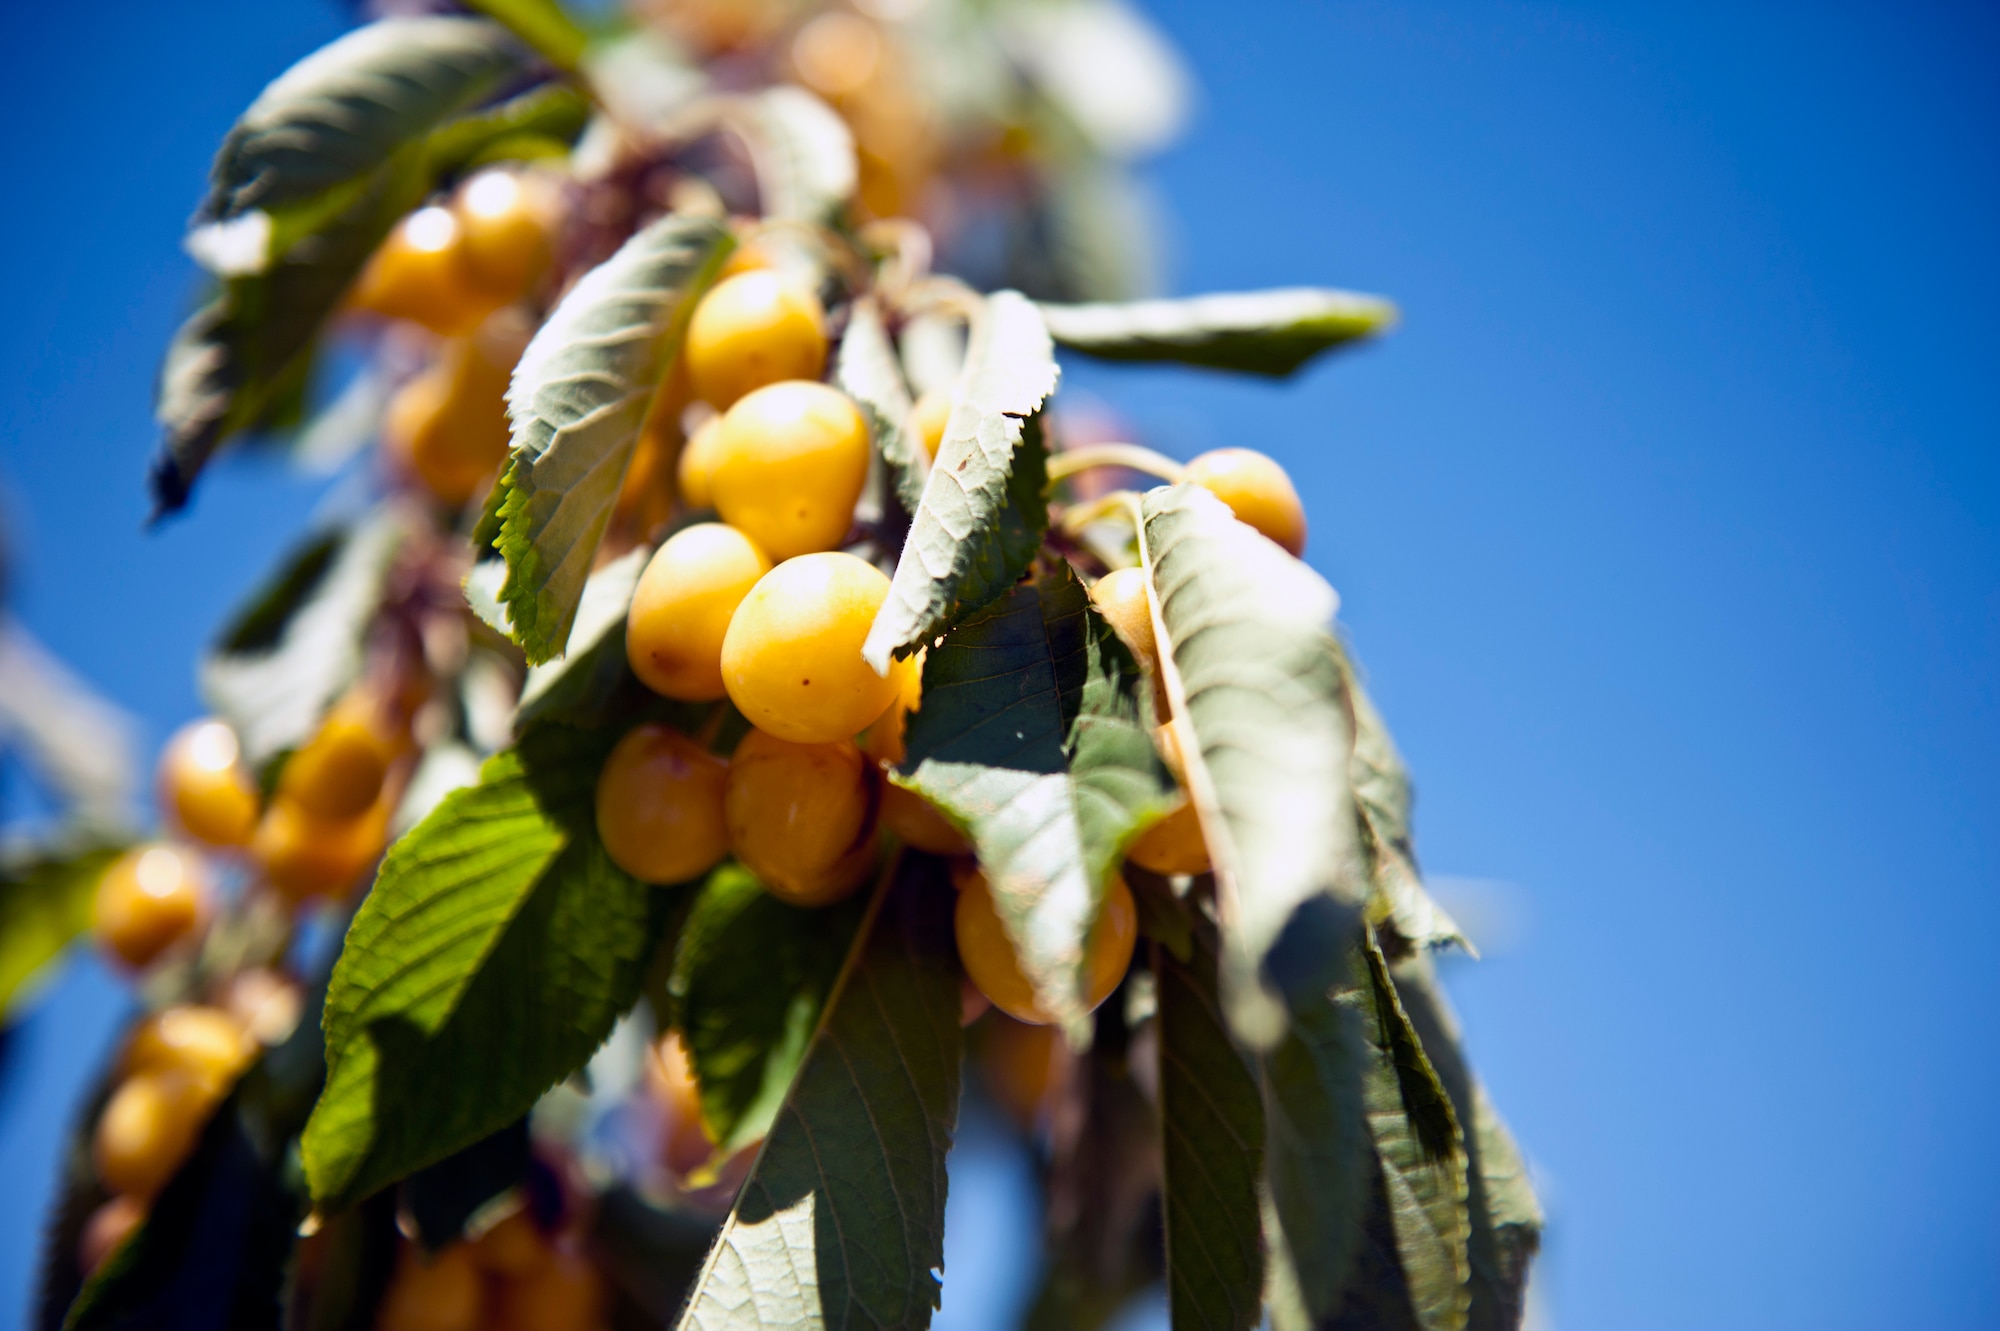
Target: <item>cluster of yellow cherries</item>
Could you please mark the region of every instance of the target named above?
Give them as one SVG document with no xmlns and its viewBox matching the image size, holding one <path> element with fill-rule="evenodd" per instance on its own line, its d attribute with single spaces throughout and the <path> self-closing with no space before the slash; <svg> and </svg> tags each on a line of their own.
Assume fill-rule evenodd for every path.
<svg viewBox="0 0 2000 1331">
<path fill-rule="evenodd" d="M 639 578 L 626 623 L 626 650 L 635 675 L 660 696 L 694 703 L 729 698 L 753 727 L 726 760 L 669 725 L 643 724 L 624 736 L 603 768 L 596 794 L 597 827 L 613 860 L 640 879 L 663 883 L 692 880 L 732 853 L 779 899 L 808 908 L 841 900 L 870 878 L 879 857 L 879 830 L 929 853 L 966 857 L 970 848 L 957 828 L 924 799 L 886 780 L 886 769 L 902 761 L 904 721 L 921 702 L 921 653 L 877 675 L 860 650 L 891 583 L 875 565 L 844 551 L 869 468 L 870 435 L 863 413 L 843 392 L 820 381 L 827 353 L 824 313 L 814 296 L 776 271 L 761 269 L 727 275 L 697 306 L 688 329 L 683 360 L 690 393 L 715 411 L 690 437 L 677 466 L 681 497 L 690 508 L 712 508 L 720 520 L 687 526 L 659 545 Z M 986 1000 L 1023 1022 L 1048 1022 L 997 916 L 987 880 L 968 857 L 954 875 L 959 952 L 968 976 Z M 1262 454 L 1232 447 L 1197 457 L 1186 473 L 1295 554 L 1304 544 L 1303 508 L 1282 469 Z M 1085 998 L 1094 1007 L 1121 981 L 1136 941 L 1136 914 L 1127 886 L 1115 879 L 1092 941 Z M 1150 672 L 1158 666 L 1144 573 L 1121 569 L 1094 584 L 1095 602 Z M 1193 810 L 1185 800 L 1134 844 L 1129 858 L 1156 873 L 1205 872 L 1209 860 Z M 917 402 L 909 425 L 934 459 L 950 414 L 950 397 L 931 394 Z M 1162 747 L 1178 772 L 1169 728 Z"/>
</svg>

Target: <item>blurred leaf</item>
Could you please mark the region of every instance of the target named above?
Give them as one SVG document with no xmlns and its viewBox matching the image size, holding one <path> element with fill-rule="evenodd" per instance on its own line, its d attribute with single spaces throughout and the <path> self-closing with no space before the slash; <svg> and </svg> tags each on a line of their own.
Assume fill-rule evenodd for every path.
<svg viewBox="0 0 2000 1331">
<path fill-rule="evenodd" d="M 931 463 L 921 444 L 908 429 L 913 403 L 874 297 L 863 296 L 854 301 L 839 349 L 834 377 L 838 386 L 861 407 L 869 422 L 876 450 L 892 475 L 898 497 L 907 512 L 917 511 Z"/>
<path fill-rule="evenodd" d="M 1401 937 L 1422 948 L 1454 942 L 1466 945 L 1456 923 L 1426 892 L 1416 865 L 1411 828 L 1411 784 L 1407 770 L 1382 719 L 1360 683 L 1344 651 L 1336 653 L 1354 711 L 1355 739 L 1349 770 L 1360 827 L 1361 843 L 1376 898 L 1370 917 L 1389 921 Z"/>
<path fill-rule="evenodd" d="M 1126 845 L 1172 801 L 1171 785 L 1140 720 L 1140 671 L 1116 636 L 1095 612 L 1067 564 L 1055 563 L 956 627 L 926 655 L 922 706 L 908 718 L 904 770 L 892 778 L 935 803 L 972 838 L 996 905 L 1042 1005 L 1072 1027 L 1082 1019 L 1078 984 L 1103 892 Z"/>
<path fill-rule="evenodd" d="M 1193 924 L 1189 906 L 1175 897 L 1170 879 L 1127 860 L 1121 871 L 1133 895 L 1141 934 L 1161 944 L 1178 960 L 1184 963 L 1191 962 L 1194 947 Z"/>
<path fill-rule="evenodd" d="M 716 220 L 666 216 L 648 226 L 573 286 L 536 334 L 515 370 L 508 396 L 514 448 L 498 484 L 498 532 L 492 542 L 508 563 L 508 575 L 498 598 L 508 609 L 513 635 L 532 665 L 557 657 L 569 639 L 578 605 L 647 410 L 678 349 L 692 306 L 715 278 L 732 245 L 725 227 Z"/>
<path fill-rule="evenodd" d="M 132 797 L 138 782 L 138 763 L 132 718 L 96 693 L 33 638 L 16 620 L 0 611 L 0 748 L 19 746 L 21 756 L 71 823 L 109 833 L 129 826 L 133 818 Z"/>
<path fill-rule="evenodd" d="M 1046 454 L 1035 417 L 1059 377 L 1051 343 L 1034 306 L 1016 292 L 1002 291 L 989 296 L 977 321 L 951 414 L 895 572 L 892 588 L 871 629 L 862 653 L 879 671 L 937 635 L 956 614 L 978 608 L 1009 588 L 1030 565 L 1046 526 Z"/>
<path fill-rule="evenodd" d="M 1160 1111 L 1163 1123 L 1164 1201 L 1169 1296 L 1173 1327 L 1245 1331 L 1260 1321 L 1264 1275 L 1258 1188 L 1264 1162 L 1265 1126 L 1258 1085 L 1232 1042 L 1217 1001 L 1214 952 L 1211 940 L 1201 938 L 1191 963 L 1183 965 L 1162 948 L 1153 954 L 1158 981 Z"/>
<path fill-rule="evenodd" d="M 1414 1029 L 1449 1094 L 1459 1122 L 1473 1127 L 1464 1144 L 1467 1158 L 1470 1286 L 1469 1331 L 1512 1331 L 1522 1325 L 1529 1268 L 1539 1246 L 1544 1219 L 1518 1148 L 1464 1058 L 1457 1024 L 1426 955 L 1418 951 L 1393 967 L 1394 982 Z"/>
<path fill-rule="evenodd" d="M 1016 260 L 1028 271 L 1042 270 L 1033 291 L 1054 298 L 1076 301 L 1129 301 L 1156 294 L 1160 288 L 1158 244 L 1159 212 L 1151 195 L 1128 169 L 1099 157 L 1079 157 L 1056 168 L 1027 230 L 1028 252 Z"/>
<path fill-rule="evenodd" d="M 529 1173 L 532 1158 L 527 1118 L 523 1118 L 412 1174 L 401 1187 L 403 1206 L 416 1230 L 414 1237 L 431 1253 L 463 1237 L 469 1223 L 485 1208 L 522 1183 Z"/>
<path fill-rule="evenodd" d="M 542 1093 L 584 1064 L 636 997 L 671 900 L 612 865 L 595 833 L 595 776 L 616 735 L 543 725 L 485 764 L 479 786 L 454 792 L 416 829 L 392 847 L 374 886 L 357 914 L 330 982 L 325 1022 L 329 1082 L 305 1132 L 304 1160 L 314 1197 L 325 1209 L 341 1209 L 525 1115 Z"/>
<path fill-rule="evenodd" d="M 1423 1331 L 1458 1331 L 1466 1326 L 1470 1306 L 1468 1246 L 1469 1238 L 1467 1156 L 1453 1106 L 1400 1000 L 1384 959 L 1370 938 L 1357 962 L 1356 989 L 1372 1055 L 1363 1083 L 1368 1122 L 1385 1186 L 1397 1253 L 1412 1308 Z"/>
<path fill-rule="evenodd" d="M 1222 998 L 1235 1034 L 1253 1048 L 1268 1049 L 1284 1034 L 1286 1009 L 1264 973 L 1265 960 L 1299 907 L 1318 896 L 1360 904 L 1353 808 L 1344 765 L 1352 738 L 1328 625 L 1338 598 L 1316 574 L 1235 518 L 1206 489 L 1186 484 L 1152 490 L 1143 501 L 1142 551 L 1151 586 L 1162 669 L 1178 720 L 1196 742 L 1184 745 L 1187 782 L 1215 868 L 1217 910 L 1222 932 Z"/>
<path fill-rule="evenodd" d="M 515 722 L 517 730 L 541 720 L 580 725 L 602 724 L 608 717 L 608 704 L 620 697 L 621 687 L 631 678 L 625 644 L 626 618 L 637 583 L 653 552 L 643 545 L 595 569 L 585 582 L 565 652 L 559 659 L 530 668 L 522 687 Z"/>
<path fill-rule="evenodd" d="M 317 337 L 357 275 L 398 220 L 421 203 L 438 180 L 502 144 L 550 133 L 573 135 L 581 123 L 581 103 L 574 91 L 535 90 L 482 113 L 466 116 L 400 148 L 377 169 L 275 217 L 258 212 L 199 231 L 188 242 L 198 252 L 216 249 L 200 238 L 219 228 L 245 227 L 262 216 L 264 225 L 220 247 L 244 250 L 219 267 L 212 253 L 208 261 L 224 280 L 175 333 L 161 369 L 155 414 L 166 435 L 149 477 L 156 518 L 184 507 L 195 481 L 215 451 L 235 435 L 261 426 L 302 382 Z"/>
<path fill-rule="evenodd" d="M 387 504 L 349 527 L 332 530 L 301 545 L 227 627 L 200 666 L 201 691 L 209 706 L 236 731 L 246 763 L 255 768 L 304 742 L 317 728 L 327 708 L 360 673 L 367 636 L 379 610 L 388 573 L 411 528 L 411 514 Z"/>
<path fill-rule="evenodd" d="M 1120 303 L 1044 304 L 1039 306 L 1051 336 L 1064 346 L 1105 360 L 1166 361 L 1281 377 L 1290 374 L 1324 351 L 1386 331 L 1398 318 L 1395 306 L 1382 298 L 1317 288 L 1290 288 L 1251 293 L 1218 294 L 1172 300 L 1151 300 Z"/>
<path fill-rule="evenodd" d="M 212 170 L 212 186 L 200 216 L 207 221 L 234 219 L 255 208 L 269 211 L 304 202 L 383 167 L 397 150 L 483 100 L 523 67 L 523 53 L 505 31 L 491 23 L 459 16 L 387 17 L 350 32 L 295 64 L 260 94 L 225 139 Z"/>
<path fill-rule="evenodd" d="M 30 992 L 30 982 L 77 937 L 90 929 L 97 885 L 106 869 L 125 851 L 123 844 L 100 844 L 74 849 L 56 849 L 0 860 L 0 1022 L 11 1020 L 17 1003 Z"/>
<path fill-rule="evenodd" d="M 689 1297 L 682 1331 L 761 1331 L 765 1328 L 926 1327 L 938 1303 L 946 1184 L 946 1165 L 959 1103 L 959 978 L 951 954 L 951 891 L 934 857 L 905 855 L 888 890 L 879 889 L 820 1019 L 794 1084 Z"/>
<path fill-rule="evenodd" d="M 500 22 L 557 68 L 566 71 L 574 71 L 589 41 L 586 34 L 556 0 L 468 0 L 468 7 Z"/>
<path fill-rule="evenodd" d="M 865 909 L 865 900 L 853 899 L 828 909 L 806 910 L 771 898 L 751 872 L 732 862 L 717 869 L 699 895 L 680 936 L 670 987 L 679 1023 L 700 1086 L 703 1120 L 723 1157 L 767 1135 L 790 1088 L 827 997 L 837 979 Z"/>
<path fill-rule="evenodd" d="M 837 221 L 855 192 L 858 169 L 853 135 L 839 115 L 821 99 L 799 87 L 778 86 L 749 97 L 741 123 L 748 141 L 767 217 L 817 223 Z"/>
</svg>

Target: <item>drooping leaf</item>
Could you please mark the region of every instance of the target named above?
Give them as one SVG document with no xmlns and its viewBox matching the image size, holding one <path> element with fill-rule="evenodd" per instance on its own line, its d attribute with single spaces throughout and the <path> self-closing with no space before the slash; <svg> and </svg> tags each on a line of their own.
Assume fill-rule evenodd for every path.
<svg viewBox="0 0 2000 1331">
<path fill-rule="evenodd" d="M 1395 985 L 1411 1022 L 1453 1103 L 1459 1122 L 1471 1126 L 1465 1138 L 1468 1178 L 1470 1297 L 1467 1331 L 1515 1331 L 1523 1321 L 1529 1267 L 1539 1247 L 1543 1218 L 1518 1147 L 1464 1058 L 1458 1025 L 1427 956 L 1418 950 L 1391 968 Z"/>
<path fill-rule="evenodd" d="M 508 609 L 513 634 L 532 665 L 555 658 L 567 642 L 587 578 L 648 409 L 677 350 L 694 303 L 714 278 L 732 245 L 727 230 L 714 219 L 668 216 L 648 226 L 574 285 L 529 344 L 514 373 L 508 395 L 514 449 L 499 483 L 497 546 L 509 568 L 498 598 Z"/>
<path fill-rule="evenodd" d="M 1408 772 L 1382 718 L 1360 683 L 1344 651 L 1338 655 L 1355 719 L 1355 742 L 1349 768 L 1364 860 L 1369 868 L 1373 895 L 1371 917 L 1379 923 L 1386 919 L 1404 939 L 1421 948 L 1466 942 L 1450 915 L 1437 904 L 1424 887 L 1416 863 L 1411 826 L 1411 784 Z"/>
<path fill-rule="evenodd" d="M 1141 722 L 1140 672 L 1121 642 L 1088 604 L 1087 595 L 1064 563 L 1043 567 L 996 603 L 961 622 L 925 658 L 922 706 L 908 718 L 904 770 L 891 778 L 927 797 L 963 828 L 976 847 L 1000 916 L 1045 1009 L 1071 1024 L 1081 1020 L 1077 984 L 1103 892 L 1126 844 L 1170 805 L 1172 788 Z"/>
<path fill-rule="evenodd" d="M 225 139 L 213 167 L 211 190 L 200 215 L 210 221 L 233 219 L 253 209 L 271 211 L 304 202 L 382 167 L 397 150 L 483 100 L 523 66 L 526 55 L 501 27 L 461 16 L 388 17 L 356 29 L 310 55 L 279 76 L 258 96 Z"/>
<path fill-rule="evenodd" d="M 1336 999 L 1323 992 L 1295 1001 L 1286 1035 L 1278 1045 L 1255 1058 L 1267 1127 L 1266 1190 L 1272 1208 L 1265 1229 L 1276 1230 L 1287 1258 L 1286 1277 L 1311 1326 L 1337 1313 L 1356 1260 L 1375 1167 L 1362 1084 L 1373 1059 L 1357 994 L 1350 986 Z"/>
<path fill-rule="evenodd" d="M 548 1089 L 584 1063 L 635 999 L 670 906 L 670 896 L 637 881 L 612 864 L 595 832 L 593 799 L 597 771 L 616 734 L 542 725 L 485 764 L 479 785 L 455 792 L 391 851 L 352 925 L 330 984 L 325 1018 L 328 1082 L 304 1136 L 304 1162 L 316 1202 L 338 1210 L 520 1118 Z"/>
<path fill-rule="evenodd" d="M 1212 940 L 1202 939 L 1190 963 L 1182 964 L 1161 948 L 1153 953 L 1158 987 L 1160 1110 L 1163 1124 L 1164 1206 L 1169 1295 L 1173 1327 L 1245 1331 L 1259 1322 L 1265 1271 L 1260 1239 L 1259 1183 L 1264 1162 L 1266 1132 L 1258 1085 L 1231 1040 L 1218 1003 Z"/>
<path fill-rule="evenodd" d="M 1062 345 L 1105 360 L 1164 361 L 1283 377 L 1327 350 L 1386 331 L 1397 320 L 1396 306 L 1382 298 L 1326 289 L 1292 288 L 1250 293 L 1217 294 L 1183 299 L 1069 304 L 1045 303 L 1040 307 L 1050 333 Z"/>
<path fill-rule="evenodd" d="M 749 98 L 742 121 L 763 196 L 764 213 L 769 217 L 815 223 L 837 221 L 857 188 L 858 166 L 853 136 L 840 115 L 813 94 L 795 86 L 778 86 Z"/>
<path fill-rule="evenodd" d="M 824 1004 L 846 958 L 867 902 L 857 898 L 828 909 L 808 910 L 788 905 L 769 895 L 750 872 L 731 862 L 716 871 L 702 890 L 681 933 L 669 989 L 700 1088 L 703 1120 L 721 1156 L 766 1136 L 793 1081 Z"/>
<path fill-rule="evenodd" d="M 863 656 L 883 672 L 892 656 L 904 656 L 936 635 L 959 612 L 975 609 L 1002 593 L 1029 567 L 1046 526 L 1046 455 L 1035 417 L 1059 378 L 1052 346 L 1035 307 L 1018 293 L 1005 291 L 989 296 L 976 323 L 954 405 L 895 572 L 891 590 L 864 643 Z"/>
<path fill-rule="evenodd" d="M 1299 907 L 1318 896 L 1360 904 L 1353 807 L 1345 769 L 1352 738 L 1328 625 L 1338 598 L 1316 574 L 1231 515 L 1225 505 L 1197 485 L 1156 488 L 1143 498 L 1142 554 L 1150 582 L 1163 675 L 1178 721 L 1196 740 L 1184 752 L 1188 787 L 1214 863 L 1222 941 L 1222 1002 L 1238 1037 L 1254 1048 L 1269 1048 L 1284 1034 L 1285 1006 L 1263 974 L 1264 961 Z"/>
<path fill-rule="evenodd" d="M 90 928 L 97 884 L 110 864 L 123 852 L 123 845 L 93 843 L 0 860 L 0 1023 L 11 1019 L 16 1003 L 31 992 L 31 983 L 78 936 Z"/>
<path fill-rule="evenodd" d="M 410 1175 L 399 1191 L 417 1239 L 427 1251 L 435 1251 L 463 1238 L 469 1223 L 503 1199 L 527 1177 L 533 1160 L 527 1119 L 523 1118 Z"/>
<path fill-rule="evenodd" d="M 756 1331 L 790 1328 L 927 1327 L 938 1303 L 948 1154 L 959 1100 L 960 1037 L 957 972 L 950 962 L 951 892 L 937 859 L 906 854 L 884 901 L 872 906 L 821 1017 L 793 1086 L 693 1288 L 679 1326 L 685 1331 Z"/>
<path fill-rule="evenodd" d="M 575 70 L 588 44 L 588 36 L 556 0 L 469 0 L 468 7 L 484 14 L 504 25 L 558 69 Z"/>
<path fill-rule="evenodd" d="M 500 149 L 551 134 L 574 136 L 582 122 L 579 96 L 566 89 L 540 89 L 450 123 L 400 149 L 383 166 L 273 220 L 259 211 L 196 233 L 188 243 L 197 250 L 230 251 L 222 263 L 211 253 L 210 265 L 222 280 L 207 300 L 176 330 L 161 370 L 154 413 L 166 436 L 148 477 L 156 518 L 183 508 L 200 473 L 223 443 L 248 430 L 279 428 L 273 413 L 302 390 L 317 338 L 348 288 L 396 222 L 428 196 L 438 178 Z M 208 232 L 244 228 L 209 244 L 200 241 Z"/>
<path fill-rule="evenodd" d="M 625 647 L 625 625 L 632 597 L 652 551 L 642 546 L 598 568 L 586 580 L 566 649 L 559 659 L 531 668 L 523 683 L 516 715 L 516 729 L 544 720 L 584 725 L 604 722 L 608 704 L 621 695 L 621 686 L 630 676 Z"/>
<path fill-rule="evenodd" d="M 931 461 L 909 428 L 912 399 L 874 298 L 865 295 L 854 302 L 838 352 L 834 381 L 860 406 L 868 420 L 877 453 L 892 476 L 898 497 L 906 511 L 915 512 L 921 500 Z"/>
<path fill-rule="evenodd" d="M 0 611 L 0 750 L 15 748 L 68 822 L 105 834 L 128 827 L 133 819 L 132 798 L 139 780 L 133 720 L 102 697 L 44 647 L 10 615 Z"/>
<path fill-rule="evenodd" d="M 1411 1307 L 1423 1331 L 1459 1331 L 1466 1326 L 1470 1304 L 1467 1152 L 1453 1106 L 1401 1002 L 1384 958 L 1370 937 L 1358 954 L 1354 990 L 1373 1054 L 1363 1082 L 1368 1124 L 1381 1170 L 1397 1252 Z"/>
<path fill-rule="evenodd" d="M 380 605 L 389 568 L 411 529 L 409 515 L 395 506 L 384 506 L 352 526 L 331 531 L 300 546 L 227 628 L 200 666 L 201 690 L 210 707 L 236 730 L 246 763 L 258 768 L 276 754 L 302 744 L 317 727 L 328 706 L 359 674 L 368 633 Z"/>
</svg>

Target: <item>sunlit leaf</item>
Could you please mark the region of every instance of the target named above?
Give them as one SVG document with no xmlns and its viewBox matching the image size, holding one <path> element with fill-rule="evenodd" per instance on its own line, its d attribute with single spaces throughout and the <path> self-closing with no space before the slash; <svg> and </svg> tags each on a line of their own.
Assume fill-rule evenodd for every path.
<svg viewBox="0 0 2000 1331">
<path fill-rule="evenodd" d="M 685 1331 L 762 1331 L 867 1327 L 924 1328 L 938 1305 L 946 1186 L 945 1162 L 956 1122 L 960 1067 L 959 977 L 950 961 L 951 891 L 937 859 L 906 855 L 895 883 L 861 928 L 774 1125 L 698 1278 L 679 1324 Z"/>
<path fill-rule="evenodd" d="M 1217 294 L 1180 299 L 1068 304 L 1046 303 L 1040 307 L 1051 336 L 1064 346 L 1103 359 L 1129 361 L 1165 361 L 1281 377 L 1292 373 L 1324 351 L 1385 332 L 1398 318 L 1395 305 L 1379 297 L 1315 288 L 1290 288 L 1250 293 Z"/>
<path fill-rule="evenodd" d="M 507 607 L 514 636 L 532 665 L 550 660 L 562 651 L 645 416 L 677 349 L 693 304 L 714 278 L 731 246 L 726 228 L 713 219 L 666 216 L 647 227 L 573 286 L 535 336 L 515 370 L 508 394 L 514 449 L 499 483 L 497 546 L 509 569 L 498 599 Z"/>
<path fill-rule="evenodd" d="M 593 797 L 598 767 L 617 735 L 542 725 L 486 763 L 478 786 L 456 791 L 392 849 L 355 919 L 330 984 L 325 1017 L 328 1081 L 304 1138 L 304 1164 L 317 1203 L 336 1210 L 503 1127 L 527 1112 L 544 1092 L 584 1063 L 634 1001 L 668 912 L 669 894 L 640 883 L 612 864 L 595 832 Z"/>
<path fill-rule="evenodd" d="M 988 298 L 976 323 L 953 408 L 896 569 L 891 590 L 864 644 L 864 656 L 881 671 L 893 656 L 905 655 L 937 634 L 956 613 L 979 607 L 1004 591 L 1029 567 L 1046 526 L 1046 453 L 1034 419 L 1059 377 L 1051 343 L 1035 307 L 1018 293 L 1002 291 Z"/>
<path fill-rule="evenodd" d="M 588 42 L 587 35 L 557 0 L 469 0 L 468 7 L 485 14 L 504 25 L 557 68 L 575 70 Z"/>
<path fill-rule="evenodd" d="M 865 296 L 854 301 L 835 365 L 835 382 L 862 408 L 871 428 L 876 451 L 889 470 L 903 507 L 912 513 L 919 507 L 930 466 L 929 458 L 909 427 L 912 400 L 874 298 Z"/>
<path fill-rule="evenodd" d="M 119 844 L 99 844 L 0 859 L 0 1023 L 11 1019 L 16 1003 L 32 992 L 31 982 L 66 949 L 70 942 L 90 928 L 97 884 L 108 867 L 124 850 Z"/>
</svg>

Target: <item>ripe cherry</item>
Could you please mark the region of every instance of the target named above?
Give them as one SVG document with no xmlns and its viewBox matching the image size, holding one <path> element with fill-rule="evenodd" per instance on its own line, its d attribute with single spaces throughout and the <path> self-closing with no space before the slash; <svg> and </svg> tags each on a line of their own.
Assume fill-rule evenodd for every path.
<svg viewBox="0 0 2000 1331">
<path fill-rule="evenodd" d="M 1232 447 L 1213 450 L 1198 456 L 1188 463 L 1184 478 L 1211 491 L 1231 509 L 1235 516 L 1296 556 L 1302 554 L 1306 540 L 1306 518 L 1301 500 L 1288 475 L 1273 459 L 1252 449 Z"/>
<path fill-rule="evenodd" d="M 194 930 L 206 913 L 210 893 L 206 871 L 191 853 L 166 843 L 151 843 L 134 848 L 112 864 L 99 882 L 94 904 L 93 933 L 101 948 L 131 969 L 141 969 Z"/>
<path fill-rule="evenodd" d="M 694 393 L 722 411 L 756 388 L 786 380 L 817 380 L 824 369 L 827 347 L 824 312 L 815 295 L 774 270 L 759 269 L 724 278 L 698 304 L 688 326 L 684 353 Z"/>
<path fill-rule="evenodd" d="M 159 803 L 178 828 L 194 839 L 215 847 L 236 847 L 246 844 L 254 831 L 259 811 L 259 798 L 254 783 L 242 763 L 236 734 L 225 722 L 210 718 L 188 724 L 174 735 L 162 753 L 156 774 Z"/>
<path fill-rule="evenodd" d="M 619 867 L 643 881 L 666 884 L 685 881 L 706 872 L 727 854 L 729 846 L 722 812 L 726 765 L 689 737 L 663 724 L 635 726 L 612 750 L 599 776 L 595 797 L 596 826 L 608 854 Z"/>
<path fill-rule="evenodd" d="M 682 529 L 663 543 L 650 559 L 637 584 L 628 614 L 625 641 L 628 661 L 641 682 L 662 696 L 691 701 L 712 701 L 726 695 L 720 661 L 724 639 L 737 606 L 773 565 L 763 552 L 738 529 L 721 523 L 702 523 Z"/>
<path fill-rule="evenodd" d="M 712 503 L 724 519 L 744 532 L 776 560 L 835 548 L 846 537 L 868 473 L 871 448 L 868 426 L 853 401 L 837 389 L 819 383 L 791 380 L 761 387 L 741 398 L 723 415 L 710 480 Z"/>
<path fill-rule="evenodd" d="M 875 863 L 875 778 L 867 760 L 850 740 L 800 745 L 754 729 L 741 741 L 730 762 L 725 805 L 731 846 L 740 860 L 780 899 L 802 906 L 819 906 L 844 898 L 863 883 Z"/>
<path fill-rule="evenodd" d="M 890 587 L 889 579 L 872 565 L 846 553 L 826 552 L 786 560 L 760 579 L 736 610 L 722 645 L 722 672 L 729 697 L 753 724 L 775 736 L 800 743 L 822 743 L 850 737 L 881 715 L 898 693 L 897 679 L 878 675 L 861 656 L 861 647 Z"/>
<path fill-rule="evenodd" d="M 960 959 L 968 976 L 995 1006 L 1018 1021 L 1045 1025 L 1055 1020 L 1038 1001 L 997 912 L 985 874 L 976 871 L 961 876 L 954 920 Z M 1086 1010 L 1094 1009 L 1119 985 L 1129 965 L 1137 939 L 1136 906 L 1123 879 L 1114 877 L 1106 890 L 1097 924 L 1089 939 L 1082 1000 Z"/>
</svg>

